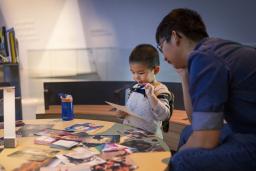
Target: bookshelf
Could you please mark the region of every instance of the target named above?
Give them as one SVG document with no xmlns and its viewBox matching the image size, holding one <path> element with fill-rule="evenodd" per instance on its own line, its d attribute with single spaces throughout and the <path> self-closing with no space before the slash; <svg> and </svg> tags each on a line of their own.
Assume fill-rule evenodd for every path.
<svg viewBox="0 0 256 171">
<path fill-rule="evenodd" d="M 6 28 L 6 26 L 2 26 L 0 29 L 0 84 L 4 85 L 6 83 L 10 84 L 11 86 L 15 86 L 15 102 L 16 116 L 16 120 L 21 120 L 22 118 L 21 94 L 20 81 L 19 64 L 17 58 L 18 60 L 18 41 L 15 36 L 15 31 L 13 27 L 11 28 Z M 3 93 L 1 90 L 0 95 L 0 121 L 3 121 Z"/>
</svg>

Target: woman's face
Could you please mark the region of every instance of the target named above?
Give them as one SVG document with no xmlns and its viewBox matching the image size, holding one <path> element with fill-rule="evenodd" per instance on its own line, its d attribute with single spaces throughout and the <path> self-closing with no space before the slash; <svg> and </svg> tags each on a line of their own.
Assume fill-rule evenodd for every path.
<svg viewBox="0 0 256 171">
<path fill-rule="evenodd" d="M 172 35 L 169 41 L 168 41 L 164 38 L 160 39 L 159 47 L 162 52 L 165 59 L 168 63 L 173 65 L 173 67 L 178 69 L 179 68 L 184 68 L 186 64 L 184 58 L 182 54 L 182 40 L 181 42 L 182 37 L 176 33 L 174 34 L 172 34 Z"/>
</svg>

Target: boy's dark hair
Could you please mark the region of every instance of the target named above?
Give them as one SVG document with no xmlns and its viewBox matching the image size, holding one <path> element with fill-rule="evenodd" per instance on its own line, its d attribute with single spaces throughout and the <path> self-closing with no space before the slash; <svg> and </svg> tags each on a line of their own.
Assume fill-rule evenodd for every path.
<svg viewBox="0 0 256 171">
<path fill-rule="evenodd" d="M 208 37 L 208 33 L 207 32 L 206 27 L 201 17 L 197 12 L 190 9 L 183 8 L 179 8 L 173 10 L 163 18 L 163 19 L 159 25 L 156 32 L 156 41 L 158 45 L 160 41 L 160 39 L 164 38 L 167 42 L 170 40 L 171 33 L 172 31 L 176 31 L 184 34 L 185 36 L 194 41 L 198 41 L 206 37 Z"/>
<path fill-rule="evenodd" d="M 137 46 L 132 50 L 132 51 L 129 57 L 129 63 L 140 63 L 145 64 L 151 69 L 155 67 L 160 65 L 159 58 L 159 54 L 156 48 L 153 46 L 149 44 L 141 44 Z"/>
</svg>

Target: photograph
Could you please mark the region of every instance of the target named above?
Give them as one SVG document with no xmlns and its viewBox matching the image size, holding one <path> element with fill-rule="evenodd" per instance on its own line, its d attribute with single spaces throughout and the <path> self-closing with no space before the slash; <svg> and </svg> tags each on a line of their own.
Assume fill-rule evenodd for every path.
<svg viewBox="0 0 256 171">
<path fill-rule="evenodd" d="M 19 167 L 16 168 L 12 171 L 37 171 L 41 170 L 41 167 L 45 167 L 44 166 L 49 164 L 47 163 L 51 163 L 53 160 L 53 158 L 50 158 L 46 159 L 42 161 L 30 161 L 22 163 Z M 1 168 L 0 170 L 1 171 Z"/>
<path fill-rule="evenodd" d="M 41 130 L 35 133 L 34 134 L 34 135 L 39 136 L 45 136 L 58 139 L 63 136 L 72 135 L 70 132 L 62 130 L 47 128 L 42 130 Z"/>
<path fill-rule="evenodd" d="M 91 171 L 132 171 L 138 168 L 138 167 L 134 162 L 134 161 L 127 156 L 124 156 L 120 157 L 115 157 L 111 159 L 106 160 L 106 163 L 96 165 L 91 168 Z"/>
<path fill-rule="evenodd" d="M 34 142 L 35 144 L 44 145 L 48 145 L 54 142 L 55 140 L 56 142 L 56 139 L 51 137 L 45 136 L 37 136 L 39 137 L 35 137 Z"/>
<path fill-rule="evenodd" d="M 66 131 L 77 132 L 86 132 L 98 129 L 103 127 L 102 125 L 98 125 L 91 123 L 78 123 L 80 124 L 75 124 L 65 128 Z"/>
<path fill-rule="evenodd" d="M 131 129 L 124 131 L 124 135 L 126 138 L 133 139 L 142 139 L 154 136 L 154 134 L 153 134 L 141 129 L 137 129 L 133 128 L 135 129 Z"/>
<path fill-rule="evenodd" d="M 13 157 L 20 158 L 31 161 L 43 161 L 47 159 L 52 157 L 60 151 L 45 149 L 34 148 L 28 147 L 26 148 L 25 148 L 21 150 L 15 152 L 8 155 L 8 157 Z"/>
<path fill-rule="evenodd" d="M 17 136 L 20 137 L 33 137 L 34 135 L 34 134 L 47 128 L 52 128 L 53 125 L 51 124 L 40 125 L 36 124 L 27 124 L 19 128 L 16 132 Z"/>
<path fill-rule="evenodd" d="M 96 146 L 107 143 L 119 143 L 120 139 L 120 135 L 89 135 L 85 137 L 83 141 L 83 144 L 89 147 Z"/>
<path fill-rule="evenodd" d="M 133 152 L 144 152 L 161 151 L 165 151 L 163 147 L 158 143 L 151 143 L 147 141 L 141 140 L 129 140 L 131 141 L 126 141 L 120 144 L 128 147 L 130 147 Z"/>
</svg>

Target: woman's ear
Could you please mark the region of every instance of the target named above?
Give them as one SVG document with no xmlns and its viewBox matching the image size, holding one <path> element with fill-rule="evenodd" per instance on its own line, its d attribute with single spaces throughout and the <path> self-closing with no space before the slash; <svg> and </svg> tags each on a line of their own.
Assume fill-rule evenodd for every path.
<svg viewBox="0 0 256 171">
<path fill-rule="evenodd" d="M 154 69 L 154 74 L 156 74 L 160 72 L 160 66 L 155 66 Z"/>
<path fill-rule="evenodd" d="M 180 37 L 179 37 L 177 32 L 176 31 L 172 31 L 171 42 L 172 40 L 174 44 L 175 43 L 177 45 L 181 44 L 180 43 Z"/>
</svg>

